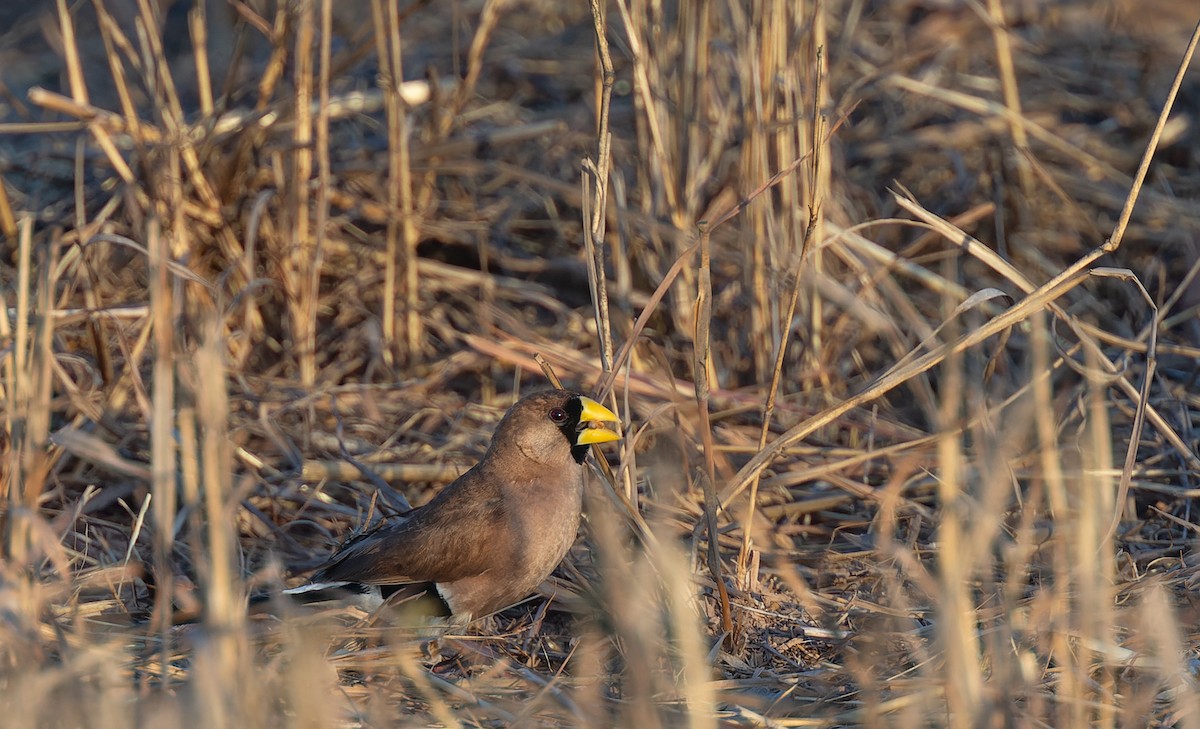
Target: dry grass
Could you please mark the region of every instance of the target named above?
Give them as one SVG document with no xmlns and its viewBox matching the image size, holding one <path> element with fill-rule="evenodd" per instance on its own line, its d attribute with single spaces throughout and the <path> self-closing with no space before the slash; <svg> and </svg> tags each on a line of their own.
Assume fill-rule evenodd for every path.
<svg viewBox="0 0 1200 729">
<path fill-rule="evenodd" d="M 1196 71 L 1171 84 L 1188 42 L 1186 3 L 864 1 L 569 5 L 536 1 L 181 4 L 168 12 L 145 0 L 7 8 L 0 43 L 0 265 L 4 564 L 0 568 L 0 706 L 7 726 L 845 726 L 1196 726 L 1196 612 L 1194 379 L 1200 354 Z M 543 369 L 604 398 L 626 417 L 625 441 L 596 464 L 584 537 L 536 599 L 435 642 L 394 614 L 246 615 L 246 596 L 276 589 L 366 520 L 424 499 L 477 458 L 499 413 L 522 391 L 544 385 Z"/>
</svg>

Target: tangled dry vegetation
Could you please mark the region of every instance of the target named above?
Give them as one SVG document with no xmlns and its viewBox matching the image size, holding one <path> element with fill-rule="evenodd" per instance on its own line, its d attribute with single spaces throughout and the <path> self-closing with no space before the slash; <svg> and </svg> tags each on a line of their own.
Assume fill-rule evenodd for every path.
<svg viewBox="0 0 1200 729">
<path fill-rule="evenodd" d="M 1173 87 L 1196 11 L 1176 2 L 864 0 L 587 4 L 513 0 L 444 3 L 95 0 L 7 4 L 0 41 L 0 266 L 4 557 L 0 578 L 0 698 L 6 726 L 920 726 L 985 727 L 1196 726 L 1195 531 L 1197 305 L 1200 84 L 1194 69 Z M 354 529 L 409 499 L 419 503 L 479 457 L 497 417 L 519 392 L 545 385 L 547 371 L 606 400 L 625 417 L 625 440 L 596 464 L 583 537 L 537 598 L 435 642 L 384 614 L 247 615 L 245 599 L 291 582 Z"/>
</svg>

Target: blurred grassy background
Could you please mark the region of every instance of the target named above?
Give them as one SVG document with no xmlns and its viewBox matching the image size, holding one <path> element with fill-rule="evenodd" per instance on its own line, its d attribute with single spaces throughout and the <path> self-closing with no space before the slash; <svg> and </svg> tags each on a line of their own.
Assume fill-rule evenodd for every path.
<svg viewBox="0 0 1200 729">
<path fill-rule="evenodd" d="M 5 726 L 845 726 L 1196 726 L 1195 420 L 1200 83 L 1194 70 L 1171 86 L 1200 13 L 1187 2 L 864 0 L 569 4 L 535 1 L 58 2 L 0 7 L 0 352 L 3 563 L 0 567 L 0 698 Z M 395 508 L 394 488 L 419 504 L 480 456 L 496 419 L 520 392 L 546 385 L 543 368 L 612 404 L 626 419 L 625 439 L 591 481 L 584 537 L 535 599 L 433 644 L 389 614 L 246 615 L 245 597 L 289 584 L 357 526 Z"/>
</svg>

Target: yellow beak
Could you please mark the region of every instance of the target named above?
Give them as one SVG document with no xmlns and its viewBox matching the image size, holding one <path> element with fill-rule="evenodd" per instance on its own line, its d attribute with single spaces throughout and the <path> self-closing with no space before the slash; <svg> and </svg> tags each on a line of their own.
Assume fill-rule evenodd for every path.
<svg viewBox="0 0 1200 729">
<path fill-rule="evenodd" d="M 581 395 L 580 400 L 582 407 L 580 418 L 580 425 L 581 429 L 576 438 L 576 445 L 585 445 L 619 440 L 621 436 L 616 432 L 606 427 L 603 423 L 610 422 L 614 423 L 619 422 L 618 417 L 610 410 L 598 402 Z"/>
</svg>

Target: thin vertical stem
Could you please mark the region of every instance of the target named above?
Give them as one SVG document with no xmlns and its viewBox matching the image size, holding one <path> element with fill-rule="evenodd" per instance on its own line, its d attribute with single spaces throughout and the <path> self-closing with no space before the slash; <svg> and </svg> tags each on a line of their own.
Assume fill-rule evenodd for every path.
<svg viewBox="0 0 1200 729">
<path fill-rule="evenodd" d="M 305 386 L 313 385 L 316 378 L 316 301 L 311 286 L 315 257 L 315 246 L 310 226 L 309 210 L 310 190 L 309 182 L 313 168 L 312 141 L 313 130 L 312 109 L 314 22 L 313 0 L 302 0 L 299 8 L 294 59 L 295 65 L 295 124 L 293 136 L 293 159 L 294 169 L 291 195 L 293 252 L 291 269 L 292 335 L 299 349 L 298 355 L 301 380 Z"/>
<path fill-rule="evenodd" d="M 722 629 L 725 633 L 727 644 L 732 641 L 733 624 L 728 590 L 724 582 L 718 548 L 717 503 L 715 484 L 714 448 L 709 411 L 710 388 L 709 384 L 710 336 L 712 311 L 711 260 L 711 241 L 707 225 L 701 222 L 699 233 L 700 260 L 697 275 L 697 290 L 694 314 L 694 345 L 693 376 L 706 471 L 702 476 L 708 541 L 707 560 L 709 570 L 718 592 Z"/>
<path fill-rule="evenodd" d="M 318 93 L 319 103 L 317 108 L 315 148 L 318 180 L 315 225 L 308 281 L 308 295 L 312 308 L 309 313 L 315 326 L 320 294 L 320 279 L 323 266 L 325 233 L 329 214 L 329 194 L 331 183 L 331 165 L 329 151 L 329 120 L 331 65 L 332 21 L 332 0 L 321 0 L 320 13 L 320 34 L 318 80 Z M 313 342 L 315 348 L 315 328 Z"/>
<path fill-rule="evenodd" d="M 175 393 L 173 304 L 172 287 L 168 270 L 169 258 L 168 245 L 157 218 L 153 217 L 148 221 L 146 237 L 150 290 L 150 314 L 156 356 L 153 360 L 150 433 L 151 439 L 151 489 L 155 529 L 154 552 L 155 585 L 154 626 L 160 635 L 162 681 L 167 682 L 171 649 L 170 633 L 173 587 L 171 556 L 174 541 L 173 524 L 176 508 L 174 417 Z"/>
<path fill-rule="evenodd" d="M 615 79 L 615 74 L 606 37 L 606 21 L 603 7 L 598 0 L 590 0 L 598 56 L 600 63 L 600 102 L 597 119 L 599 146 L 596 164 L 590 170 L 585 162 L 585 175 L 591 172 L 595 179 L 595 195 L 590 201 L 585 193 L 585 205 L 590 203 L 590 216 L 585 208 L 584 235 L 590 282 L 593 288 L 593 298 L 600 341 L 602 365 L 605 372 L 611 370 L 613 363 L 613 346 L 607 292 L 605 261 L 605 241 L 609 177 L 611 166 L 611 135 L 609 131 L 609 120 L 612 90 Z"/>
<path fill-rule="evenodd" d="M 1005 104 L 1011 113 L 1008 119 L 1010 133 L 1015 150 L 1015 163 L 1017 167 L 1019 183 L 1023 194 L 1029 194 L 1033 186 L 1033 177 L 1029 162 L 1025 155 L 1029 147 L 1028 136 L 1022 120 L 1022 108 L 1010 41 L 1001 0 L 988 0 L 988 20 L 993 35 Z"/>
</svg>

